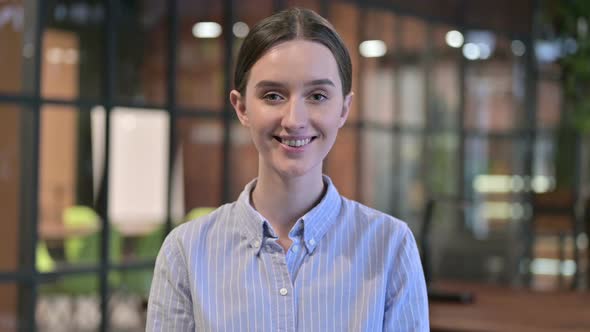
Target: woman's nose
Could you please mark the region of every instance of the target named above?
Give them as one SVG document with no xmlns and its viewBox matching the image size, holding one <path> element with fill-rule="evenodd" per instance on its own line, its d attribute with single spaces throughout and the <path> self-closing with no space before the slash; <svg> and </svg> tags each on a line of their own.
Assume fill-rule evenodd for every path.
<svg viewBox="0 0 590 332">
<path fill-rule="evenodd" d="M 308 117 L 307 110 L 305 106 L 305 102 L 301 100 L 292 100 L 286 107 L 282 122 L 283 127 L 291 130 L 300 129 L 306 127 L 308 121 Z"/>
</svg>

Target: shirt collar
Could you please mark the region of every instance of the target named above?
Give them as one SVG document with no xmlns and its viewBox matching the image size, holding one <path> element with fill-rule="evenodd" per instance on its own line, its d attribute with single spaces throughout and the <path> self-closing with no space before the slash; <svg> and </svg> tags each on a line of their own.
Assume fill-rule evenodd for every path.
<svg viewBox="0 0 590 332">
<path fill-rule="evenodd" d="M 302 222 L 303 226 L 303 240 L 307 249 L 310 253 L 314 251 L 319 242 L 334 223 L 341 207 L 341 197 L 331 180 L 328 176 L 323 175 L 323 180 L 326 186 L 326 191 L 318 204 L 309 211 L 297 222 L 296 227 L 298 223 Z M 256 184 L 257 178 L 247 184 L 237 200 L 238 218 L 238 226 L 250 242 L 250 246 L 254 248 L 259 252 L 264 237 L 277 237 L 270 225 L 260 213 L 253 208 L 250 201 L 251 193 Z"/>
</svg>

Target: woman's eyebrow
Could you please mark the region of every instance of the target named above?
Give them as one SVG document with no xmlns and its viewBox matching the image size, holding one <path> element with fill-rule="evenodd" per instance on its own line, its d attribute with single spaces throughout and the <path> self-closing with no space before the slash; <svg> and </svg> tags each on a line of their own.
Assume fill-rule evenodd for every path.
<svg viewBox="0 0 590 332">
<path fill-rule="evenodd" d="M 326 85 L 330 85 L 334 87 L 335 87 L 335 84 L 329 79 L 319 79 L 315 80 L 309 81 L 305 83 L 304 82 L 304 86 L 309 86 Z"/>
<path fill-rule="evenodd" d="M 286 84 L 280 82 L 267 80 L 263 80 L 258 82 L 255 86 L 255 88 L 280 88 L 286 86 Z M 318 79 L 314 80 L 308 81 L 304 83 L 304 86 L 308 86 L 329 85 L 335 87 L 335 84 L 329 79 Z"/>
<path fill-rule="evenodd" d="M 285 85 L 279 82 L 266 80 L 265 80 L 258 82 L 255 86 L 255 88 L 266 88 L 270 87 L 271 88 L 284 87 Z"/>
</svg>

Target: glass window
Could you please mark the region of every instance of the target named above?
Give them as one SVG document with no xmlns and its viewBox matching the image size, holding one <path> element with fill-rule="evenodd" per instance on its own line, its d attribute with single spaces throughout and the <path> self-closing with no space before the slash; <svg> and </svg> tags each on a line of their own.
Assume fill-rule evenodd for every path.
<svg viewBox="0 0 590 332">
<path fill-rule="evenodd" d="M 177 97 L 179 105 L 193 109 L 221 112 L 226 99 L 224 88 L 224 75 L 228 75 L 231 69 L 224 67 L 224 60 L 225 52 L 224 48 L 223 17 L 223 2 L 212 2 L 204 7 L 201 2 L 190 1 L 180 1 L 178 6 L 179 24 L 177 72 Z"/>
<path fill-rule="evenodd" d="M 362 132 L 363 136 L 362 142 L 363 146 L 362 151 L 362 162 L 360 167 L 362 167 L 362 183 L 363 187 L 362 196 L 365 204 L 384 212 L 389 213 L 393 212 L 392 199 L 394 181 L 393 170 L 393 150 L 392 146 L 393 136 L 391 132 L 387 131 L 367 130 Z"/>
<path fill-rule="evenodd" d="M 545 80 L 541 79 L 537 84 L 538 103 L 537 108 L 537 124 L 538 128 L 557 128 L 559 125 L 562 106 L 563 102 L 562 100 L 563 96 L 561 82 L 550 80 Z"/>
<path fill-rule="evenodd" d="M 119 14 L 116 18 L 117 58 L 115 69 L 117 80 L 116 84 L 118 101 L 127 104 L 134 102 L 161 105 L 166 101 L 166 88 L 168 52 L 168 32 L 169 17 L 166 3 L 143 0 L 130 2 L 119 2 Z"/>
<path fill-rule="evenodd" d="M 435 61 L 431 74 L 431 94 L 429 97 L 430 103 L 429 107 L 430 111 L 428 121 L 433 128 L 454 129 L 458 128 L 460 100 L 460 90 L 458 62 L 450 60 Z"/>
<path fill-rule="evenodd" d="M 21 93 L 25 88 L 25 63 L 31 64 L 34 54 L 34 47 L 32 41 L 24 39 L 27 34 L 25 32 L 31 22 L 31 18 L 27 15 L 25 23 L 25 10 L 23 0 L 19 1 L 3 1 L 0 5 L 0 39 L 2 43 L 0 50 L 0 71 L 3 73 L 0 76 L 0 93 Z"/>
<path fill-rule="evenodd" d="M 399 197 L 400 202 L 397 216 L 407 222 L 412 230 L 417 231 L 420 224 L 420 219 L 425 197 L 425 183 L 423 178 L 424 170 L 423 136 L 410 133 L 403 133 L 396 137 L 400 142 L 399 169 L 397 177 L 394 181 L 399 187 L 400 196 Z"/>
<path fill-rule="evenodd" d="M 179 135 L 179 155 L 177 160 L 182 167 L 181 173 L 184 210 L 188 214 L 193 208 L 206 207 L 218 207 L 221 203 L 222 181 L 222 150 L 223 126 L 220 121 L 183 117 L 178 121 Z"/>
<path fill-rule="evenodd" d="M 243 190 L 245 185 L 248 183 L 258 175 L 258 163 L 259 157 L 258 152 L 252 142 L 249 130 L 241 125 L 239 122 L 235 121 L 232 125 L 231 145 L 230 156 L 230 200 L 235 200 Z"/>
<path fill-rule="evenodd" d="M 383 125 L 391 125 L 395 117 L 395 103 L 396 91 L 395 86 L 394 63 L 393 59 L 396 52 L 396 48 L 395 27 L 396 19 L 393 14 L 382 11 L 367 10 L 366 15 L 367 24 L 364 32 L 363 41 L 379 41 L 384 43 L 386 47 L 385 53 L 382 56 L 370 57 L 371 49 L 365 49 L 366 54 L 360 59 L 362 67 L 361 84 L 361 94 L 356 98 L 362 98 L 361 114 L 363 114 L 363 118 L 369 121 L 373 121 Z"/>
<path fill-rule="evenodd" d="M 446 194 L 455 195 L 459 192 L 457 186 L 460 167 L 460 158 L 458 157 L 459 139 L 458 134 L 453 132 L 445 133 L 434 133 L 427 137 L 427 151 L 424 157 L 427 166 L 426 173 L 429 191 L 436 195 Z"/>
<path fill-rule="evenodd" d="M 360 81 L 359 63 L 360 59 L 359 50 L 359 46 L 361 39 L 358 34 L 358 25 L 360 21 L 359 10 L 355 5 L 337 2 L 331 2 L 329 18 L 343 40 L 349 51 L 351 57 L 352 67 L 352 91 L 358 93 Z M 353 98 L 352 105 L 348 119 L 349 124 L 355 122 L 359 119 L 359 107 L 361 107 L 361 101 L 363 97 L 358 95 Z"/>
<path fill-rule="evenodd" d="M 19 238 L 21 234 L 20 227 L 21 209 L 21 172 L 24 146 L 21 146 L 21 131 L 22 125 L 21 118 L 24 112 L 20 107 L 10 104 L 0 104 L 0 199 L 3 203 L 0 206 L 0 212 L 3 217 L 2 228 L 2 232 L 0 232 L 0 271 L 13 271 L 19 269 L 19 263 L 20 247 Z"/>
<path fill-rule="evenodd" d="M 324 163 L 324 172 L 331 178 L 338 189 L 341 195 L 345 196 L 351 199 L 359 199 L 358 194 L 359 188 L 357 188 L 357 167 L 360 167 L 357 156 L 358 148 L 358 138 L 359 132 L 354 128 L 344 126 L 339 132 L 336 142 L 327 157 Z"/>
<path fill-rule="evenodd" d="M 21 290 L 22 286 L 16 283 L 2 283 L 0 286 L 0 294 L 3 294 L 0 298 L 0 316 L 1 318 L 0 323 L 3 331 L 14 332 L 24 330 L 27 325 L 25 321 L 28 317 L 22 317 L 19 313 L 19 305 L 22 300 L 22 296 L 24 295 Z"/>
<path fill-rule="evenodd" d="M 42 93 L 43 97 L 70 99 L 79 97 L 88 98 L 97 98 L 101 96 L 105 69 L 104 64 L 104 8 L 102 2 L 87 0 L 72 2 L 60 2 L 54 1 L 48 2 L 48 9 L 46 13 L 46 26 L 43 37 L 42 86 Z"/>
<path fill-rule="evenodd" d="M 67 275 L 48 280 L 39 285 L 37 298 L 35 319 L 38 331 L 95 331 L 99 330 L 101 318 L 99 290 L 99 280 L 96 274 L 78 274 L 74 275 Z"/>
<path fill-rule="evenodd" d="M 403 17 L 401 25 L 402 25 L 402 48 L 405 53 L 415 54 L 419 54 L 426 49 L 428 41 L 427 23 L 422 19 L 414 17 Z"/>
<path fill-rule="evenodd" d="M 488 31 L 468 31 L 465 38 L 466 44 L 463 49 L 464 56 L 468 58 L 465 76 L 466 101 L 465 110 L 465 128 L 495 131 L 520 129 L 523 125 L 524 117 L 524 70 L 522 65 L 514 62 L 510 48 L 510 42 L 505 38 Z M 470 45 L 469 51 L 465 50 Z"/>
</svg>

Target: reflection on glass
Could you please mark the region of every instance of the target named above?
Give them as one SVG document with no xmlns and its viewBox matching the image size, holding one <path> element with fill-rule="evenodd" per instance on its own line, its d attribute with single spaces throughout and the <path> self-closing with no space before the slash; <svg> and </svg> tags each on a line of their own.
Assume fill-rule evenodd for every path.
<svg viewBox="0 0 590 332">
<path fill-rule="evenodd" d="M 359 134 L 358 130 L 348 127 L 343 127 L 339 132 L 336 142 L 324 162 L 324 172 L 330 176 L 341 195 L 357 200 L 361 198 L 358 195 L 361 188 L 357 188 L 357 167 L 360 167 L 357 156 L 357 151 L 358 147 L 357 140 Z"/>
<path fill-rule="evenodd" d="M 383 212 L 392 213 L 392 205 L 393 177 L 393 151 L 392 144 L 393 136 L 390 132 L 384 131 L 370 131 L 368 130 L 363 132 L 362 165 L 362 173 L 363 195 L 364 203 Z"/>
<path fill-rule="evenodd" d="M 15 270 L 19 268 L 19 225 L 20 207 L 21 205 L 20 196 L 21 155 L 21 109 L 13 105 L 0 104 L 0 202 L 0 213 L 2 216 L 2 232 L 0 232 L 0 270 Z"/>
</svg>

